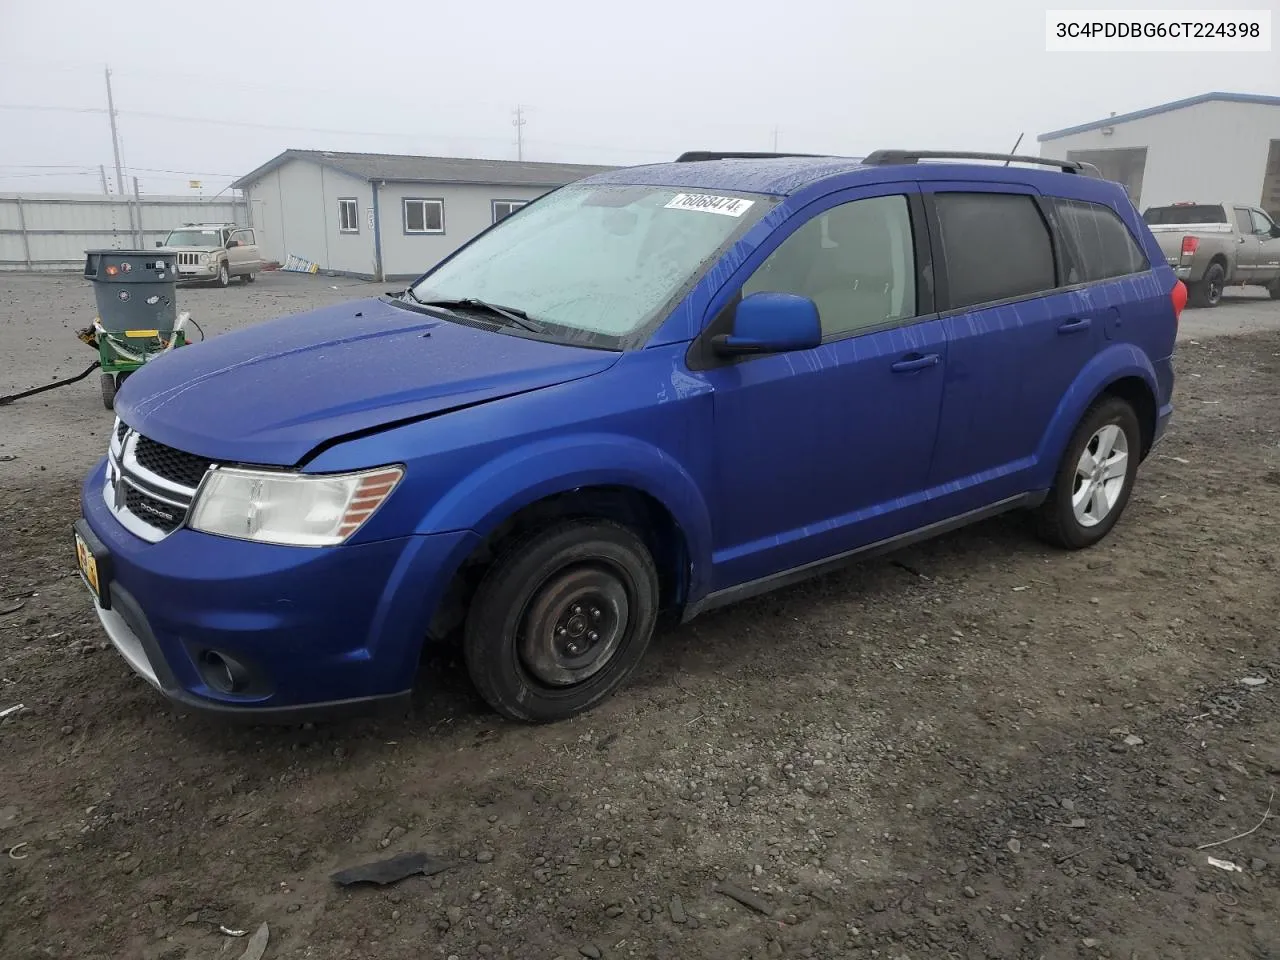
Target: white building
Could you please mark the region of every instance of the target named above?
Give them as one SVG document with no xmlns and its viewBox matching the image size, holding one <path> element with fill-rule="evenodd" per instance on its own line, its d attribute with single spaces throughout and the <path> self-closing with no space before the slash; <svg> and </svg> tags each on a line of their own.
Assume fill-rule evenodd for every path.
<svg viewBox="0 0 1280 960">
<path fill-rule="evenodd" d="M 1274 217 L 1280 218 L 1280 97 L 1214 92 L 1039 135 L 1041 157 L 1078 160 L 1095 164 L 1106 177 L 1124 184 L 1139 209 L 1182 201 L 1205 202 L 1239 202 L 1263 207 Z"/>
<path fill-rule="evenodd" d="M 416 277 L 478 233 L 526 203 L 559 186 L 610 168 L 584 165 L 300 150 L 287 150 L 231 185 L 244 192 L 263 258 L 283 262 L 292 254 L 318 264 L 322 270 L 371 278 Z"/>
</svg>

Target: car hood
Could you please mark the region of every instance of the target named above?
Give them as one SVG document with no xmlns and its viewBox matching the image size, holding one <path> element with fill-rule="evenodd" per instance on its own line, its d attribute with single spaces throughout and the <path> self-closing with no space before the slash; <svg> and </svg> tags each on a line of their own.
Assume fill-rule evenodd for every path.
<svg viewBox="0 0 1280 960">
<path fill-rule="evenodd" d="M 218 246 L 208 247 L 186 246 L 165 246 L 156 248 L 156 249 L 162 252 L 213 252 L 223 249 Z"/>
<path fill-rule="evenodd" d="M 616 362 L 620 354 L 558 344 L 479 329 L 430 316 L 371 298 L 278 319 L 174 350 L 146 364 L 124 383 L 114 405 L 123 422 L 162 444 L 216 460 L 284 466 L 296 465 L 320 445 L 333 439 L 553 385 L 601 372 Z"/>
</svg>

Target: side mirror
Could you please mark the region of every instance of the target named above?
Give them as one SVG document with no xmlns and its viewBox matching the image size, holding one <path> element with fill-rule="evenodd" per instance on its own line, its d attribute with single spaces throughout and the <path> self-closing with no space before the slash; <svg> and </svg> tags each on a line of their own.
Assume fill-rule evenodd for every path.
<svg viewBox="0 0 1280 960">
<path fill-rule="evenodd" d="M 156 240 L 155 245 L 157 248 L 161 248 L 165 245 L 163 241 L 157 241 Z"/>
<path fill-rule="evenodd" d="M 1280 223 L 1273 223 L 1268 234 L 1272 238 L 1280 238 Z"/>
<path fill-rule="evenodd" d="M 718 336 L 713 340 L 713 346 L 717 353 L 724 356 L 786 352 L 813 348 L 821 345 L 822 337 L 819 315 L 816 305 L 811 299 L 789 293 L 759 292 L 745 297 L 736 308 L 732 333 Z"/>
</svg>

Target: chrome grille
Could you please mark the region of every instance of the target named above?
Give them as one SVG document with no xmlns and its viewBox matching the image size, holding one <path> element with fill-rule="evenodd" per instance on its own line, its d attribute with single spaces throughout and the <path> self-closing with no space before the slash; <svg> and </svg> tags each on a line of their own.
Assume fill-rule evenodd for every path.
<svg viewBox="0 0 1280 960">
<path fill-rule="evenodd" d="M 153 526 L 165 533 L 169 533 L 181 525 L 185 517 L 186 509 L 159 500 L 138 488 L 127 483 L 124 487 L 124 504 L 130 513 L 139 518 L 143 518 Z"/>
<path fill-rule="evenodd" d="M 200 254 L 193 252 L 179 252 L 177 255 L 177 262 L 179 266 L 195 266 L 199 264 L 199 260 Z"/>
<path fill-rule="evenodd" d="M 180 527 L 185 521 L 201 479 L 213 463 L 208 460 L 173 449 L 142 436 L 118 420 L 112 433 L 103 496 L 105 502 L 120 523 L 137 536 L 150 542 L 157 542 Z"/>
</svg>

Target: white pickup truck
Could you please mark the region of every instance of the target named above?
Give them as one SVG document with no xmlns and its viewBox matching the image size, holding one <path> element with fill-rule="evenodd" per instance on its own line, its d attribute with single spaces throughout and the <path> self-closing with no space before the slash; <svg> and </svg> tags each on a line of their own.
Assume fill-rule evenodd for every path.
<svg viewBox="0 0 1280 960">
<path fill-rule="evenodd" d="M 1159 243 L 1168 263 L 1188 286 L 1190 304 L 1202 307 L 1218 306 L 1226 286 L 1256 285 L 1267 288 L 1272 299 L 1280 299 L 1280 226 L 1259 208 L 1241 203 L 1204 204 L 1187 202 L 1147 208 L 1142 215 Z"/>
</svg>

